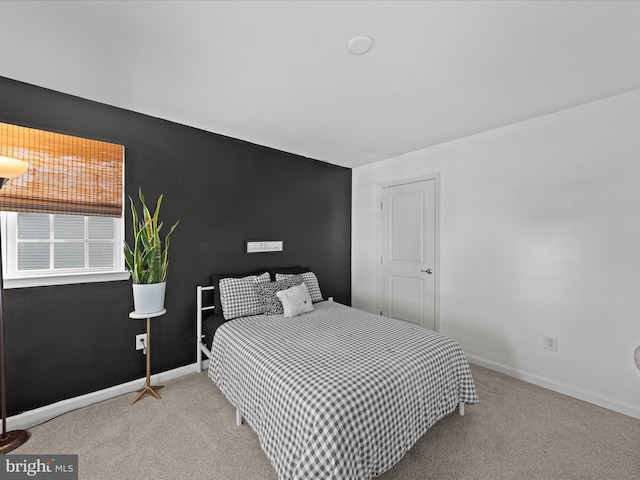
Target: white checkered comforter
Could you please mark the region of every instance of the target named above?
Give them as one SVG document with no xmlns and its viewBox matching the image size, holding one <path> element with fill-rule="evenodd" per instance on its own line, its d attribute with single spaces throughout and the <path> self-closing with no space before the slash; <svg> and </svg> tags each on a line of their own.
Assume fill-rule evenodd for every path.
<svg viewBox="0 0 640 480">
<path fill-rule="evenodd" d="M 262 447 L 281 480 L 360 480 L 378 476 L 395 464 L 435 422 L 455 410 L 459 402 L 476 403 L 478 398 L 468 364 L 460 346 L 452 339 L 434 332 L 387 319 L 335 303 L 322 302 L 314 305 L 316 310 L 294 318 L 260 315 L 232 320 L 219 328 L 214 338 L 208 374 L 257 434 Z"/>
</svg>

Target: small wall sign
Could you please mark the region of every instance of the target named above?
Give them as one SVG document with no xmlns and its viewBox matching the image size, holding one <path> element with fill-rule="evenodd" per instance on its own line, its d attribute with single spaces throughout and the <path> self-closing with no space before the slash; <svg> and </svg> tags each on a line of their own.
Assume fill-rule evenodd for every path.
<svg viewBox="0 0 640 480">
<path fill-rule="evenodd" d="M 279 252 L 283 251 L 283 241 L 246 241 L 246 253 L 256 253 L 275 252 Z"/>
</svg>

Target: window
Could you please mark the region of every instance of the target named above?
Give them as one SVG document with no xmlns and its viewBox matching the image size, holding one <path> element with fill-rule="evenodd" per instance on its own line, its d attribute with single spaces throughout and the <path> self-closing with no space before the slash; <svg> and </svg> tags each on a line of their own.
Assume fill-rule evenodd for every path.
<svg viewBox="0 0 640 480">
<path fill-rule="evenodd" d="M 112 143 L 19 126 L 0 122 L 0 155 L 28 162 L 29 166 L 26 172 L 6 183 L 0 190 L 1 227 L 4 283 L 7 288 L 126 279 L 128 275 L 124 267 L 123 240 L 124 146 Z"/>
<path fill-rule="evenodd" d="M 54 214 L 2 212 L 2 236 L 5 261 L 3 265 L 6 288 L 124 279 L 129 275 L 124 270 L 124 260 L 122 250 L 122 241 L 123 223 L 121 218 Z"/>
</svg>

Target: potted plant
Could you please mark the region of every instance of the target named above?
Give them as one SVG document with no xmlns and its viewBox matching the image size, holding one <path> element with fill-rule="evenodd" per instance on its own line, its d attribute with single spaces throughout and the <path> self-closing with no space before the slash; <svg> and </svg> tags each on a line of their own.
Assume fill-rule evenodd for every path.
<svg viewBox="0 0 640 480">
<path fill-rule="evenodd" d="M 158 221 L 163 195 L 159 195 L 153 215 L 148 208 L 141 189 L 139 189 L 139 196 L 143 214 L 139 216 L 133 199 L 129 196 L 133 221 L 133 232 L 134 238 L 132 248 L 125 240 L 124 247 L 125 262 L 131 275 L 133 285 L 134 307 L 136 313 L 152 313 L 162 310 L 164 306 L 170 237 L 180 221 L 174 224 L 162 241 L 160 235 L 163 223 Z"/>
</svg>

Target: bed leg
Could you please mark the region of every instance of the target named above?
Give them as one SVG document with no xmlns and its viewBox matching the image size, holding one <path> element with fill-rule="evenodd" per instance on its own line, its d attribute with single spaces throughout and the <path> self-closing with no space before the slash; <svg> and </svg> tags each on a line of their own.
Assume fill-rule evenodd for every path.
<svg viewBox="0 0 640 480">
<path fill-rule="evenodd" d="M 236 408 L 236 426 L 240 427 L 243 423 L 243 419 L 239 409 Z"/>
<path fill-rule="evenodd" d="M 463 402 L 459 402 L 458 411 L 459 409 L 459 414 L 460 416 L 464 416 L 465 414 L 465 403 Z"/>
</svg>

